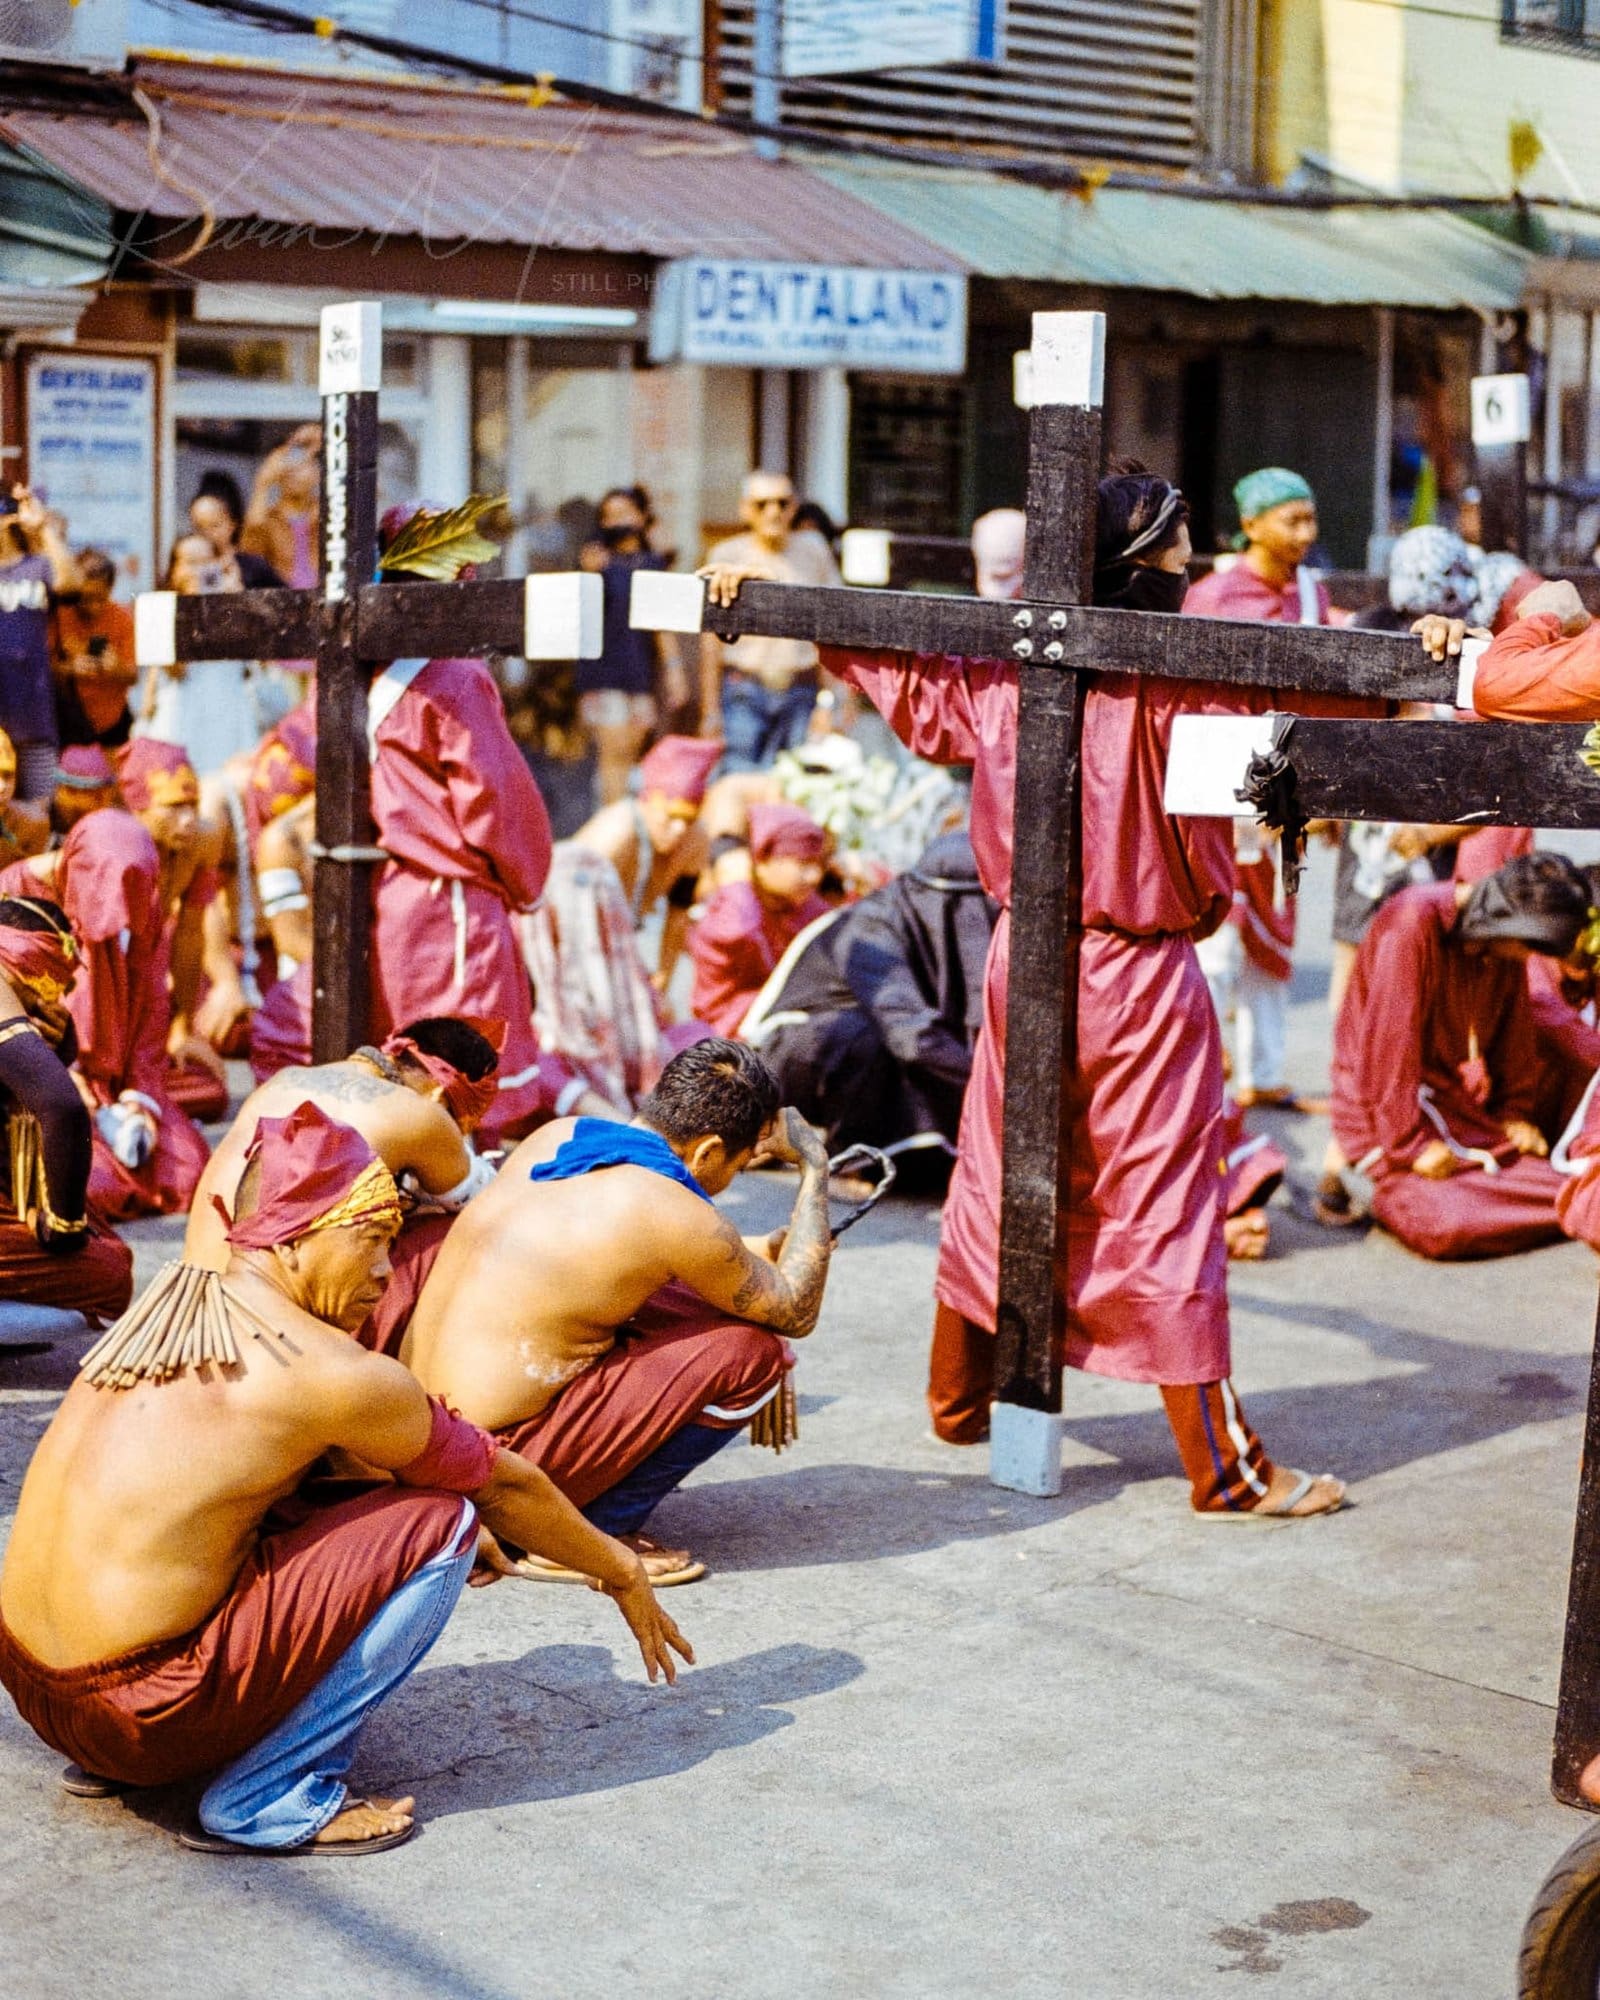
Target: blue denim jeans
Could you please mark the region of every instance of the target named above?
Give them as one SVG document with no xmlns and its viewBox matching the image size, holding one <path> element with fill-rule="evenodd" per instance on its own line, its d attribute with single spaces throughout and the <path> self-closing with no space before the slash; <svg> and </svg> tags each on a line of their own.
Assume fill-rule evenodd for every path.
<svg viewBox="0 0 1600 2000">
<path fill-rule="evenodd" d="M 359 1733 L 368 1714 L 412 1673 L 442 1631 L 471 1571 L 476 1545 L 473 1509 L 463 1501 L 462 1532 L 396 1590 L 330 1671 L 278 1726 L 213 1780 L 200 1800 L 199 1817 L 206 1831 L 245 1846 L 273 1849 L 297 1847 L 309 1841 L 339 1813 L 347 1796 L 343 1777 L 353 1758 Z"/>
<path fill-rule="evenodd" d="M 683 1426 L 614 1486 L 581 1510 L 587 1519 L 604 1533 L 619 1536 L 639 1530 L 662 1499 L 694 1470 L 744 1431 L 691 1422 Z"/>
<path fill-rule="evenodd" d="M 723 673 L 722 709 L 725 750 L 721 768 L 724 772 L 759 770 L 770 765 L 781 751 L 795 748 L 805 741 L 818 690 L 815 674 L 804 674 L 786 690 L 772 690 L 750 675 L 731 669 Z"/>
</svg>

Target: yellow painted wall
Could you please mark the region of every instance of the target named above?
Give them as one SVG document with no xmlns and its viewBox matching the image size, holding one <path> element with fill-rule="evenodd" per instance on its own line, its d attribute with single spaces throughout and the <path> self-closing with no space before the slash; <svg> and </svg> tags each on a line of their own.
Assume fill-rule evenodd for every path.
<svg viewBox="0 0 1600 2000">
<path fill-rule="evenodd" d="M 1498 0 L 1263 0 L 1263 165 L 1271 181 L 1282 181 L 1306 154 L 1327 160 L 1335 171 L 1386 189 L 1504 196 L 1511 191 L 1510 134 L 1516 122 L 1531 123 L 1543 144 L 1543 156 L 1520 183 L 1528 195 L 1600 201 L 1600 64 L 1585 56 L 1502 41 Z"/>
</svg>

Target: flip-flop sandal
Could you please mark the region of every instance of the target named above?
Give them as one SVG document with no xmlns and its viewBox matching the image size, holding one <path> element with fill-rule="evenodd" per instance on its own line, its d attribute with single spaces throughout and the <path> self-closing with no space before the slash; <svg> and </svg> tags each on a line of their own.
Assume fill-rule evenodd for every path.
<svg viewBox="0 0 1600 2000">
<path fill-rule="evenodd" d="M 1335 1475 L 1298 1473 L 1296 1486 L 1286 1495 L 1281 1503 L 1271 1508 L 1259 1507 L 1247 1510 L 1200 1510 L 1193 1515 L 1196 1520 L 1207 1523 L 1253 1523 L 1281 1525 L 1291 1522 L 1319 1519 L 1344 1510 L 1350 1503 L 1343 1494 L 1334 1505 L 1309 1514 L 1296 1515 L 1292 1511 L 1320 1480 Z"/>
<path fill-rule="evenodd" d="M 233 1842 L 210 1834 L 198 1825 L 180 1830 L 177 1837 L 181 1846 L 192 1851 L 218 1856 L 275 1860 L 310 1857 L 337 1858 L 355 1857 L 378 1853 L 400 1846 L 411 1840 L 419 1830 L 420 1822 L 414 1819 L 403 1829 L 356 1839 L 322 1842 L 313 1839 L 291 1847 L 256 1847 Z M 358 1805 L 370 1803 L 361 1799 L 347 1803 Z"/>
<path fill-rule="evenodd" d="M 133 1788 L 123 1782 L 110 1779 L 88 1771 L 74 1762 L 68 1762 L 60 1772 L 60 1783 L 65 1791 L 75 1797 L 89 1799 L 104 1799 L 120 1797 Z"/>
<path fill-rule="evenodd" d="M 564 1567 L 541 1558 L 527 1556 L 522 1559 L 526 1566 L 518 1571 L 518 1580 L 565 1585 L 590 1585 L 593 1580 L 588 1573 Z M 653 1589 L 669 1588 L 699 1580 L 708 1573 L 708 1564 L 692 1558 L 688 1562 L 665 1572 L 646 1571 Z"/>
</svg>

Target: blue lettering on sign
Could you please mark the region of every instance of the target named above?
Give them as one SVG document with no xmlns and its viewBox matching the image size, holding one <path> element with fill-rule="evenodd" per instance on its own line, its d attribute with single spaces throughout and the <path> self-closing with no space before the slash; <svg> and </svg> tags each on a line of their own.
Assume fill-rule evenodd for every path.
<svg viewBox="0 0 1600 2000">
<path fill-rule="evenodd" d="M 759 262 L 707 260 L 691 264 L 682 290 L 682 351 L 686 359 L 720 360 L 754 366 L 866 366 L 957 373 L 965 362 L 965 280 L 940 274 Z"/>
</svg>

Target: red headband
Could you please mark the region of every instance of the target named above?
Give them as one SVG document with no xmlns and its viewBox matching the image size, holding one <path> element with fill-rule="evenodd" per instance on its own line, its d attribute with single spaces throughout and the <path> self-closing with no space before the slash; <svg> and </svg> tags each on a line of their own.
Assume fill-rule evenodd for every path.
<svg viewBox="0 0 1600 2000">
<path fill-rule="evenodd" d="M 363 1136 L 305 1101 L 285 1119 L 260 1119 L 246 1156 L 247 1167 L 259 1157 L 261 1164 L 260 1199 L 251 1216 L 232 1222 L 219 1201 L 215 1202 L 227 1225 L 228 1242 L 235 1250 L 263 1250 L 285 1245 L 318 1229 L 378 1223 L 397 1229 L 402 1215 L 394 1179 Z"/>
<path fill-rule="evenodd" d="M 397 1033 L 389 1037 L 382 1045 L 382 1053 L 396 1061 L 406 1061 L 423 1070 L 433 1082 L 442 1088 L 444 1104 L 458 1123 L 466 1130 L 478 1124 L 494 1104 L 498 1093 L 498 1063 L 481 1079 L 474 1080 L 446 1060 L 422 1049 L 406 1035 Z M 496 1039 L 489 1029 L 499 1028 L 501 1043 L 504 1037 L 503 1023 L 470 1023 L 492 1043 Z"/>
<path fill-rule="evenodd" d="M 137 813 L 153 808 L 199 803 L 198 779 L 184 747 L 149 737 L 134 738 L 119 756 L 118 772 L 123 798 L 130 811 Z"/>
<path fill-rule="evenodd" d="M 803 809 L 784 803 L 757 803 L 749 809 L 749 844 L 752 857 L 758 861 L 785 856 L 807 861 L 821 862 L 826 858 L 828 841 L 826 831 Z"/>
<path fill-rule="evenodd" d="M 78 961 L 77 944 L 70 930 L 55 928 L 55 916 L 49 931 L 30 931 L 11 927 L 0 920 L 0 973 L 44 1005 L 52 1007 L 59 1003 L 73 983 Z M 38 911 L 42 905 L 32 901 L 28 905 Z"/>
<path fill-rule="evenodd" d="M 703 802 L 712 771 L 722 755 L 723 746 L 720 741 L 671 734 L 660 739 L 639 763 L 641 792 L 654 793 L 695 806 Z"/>
</svg>

